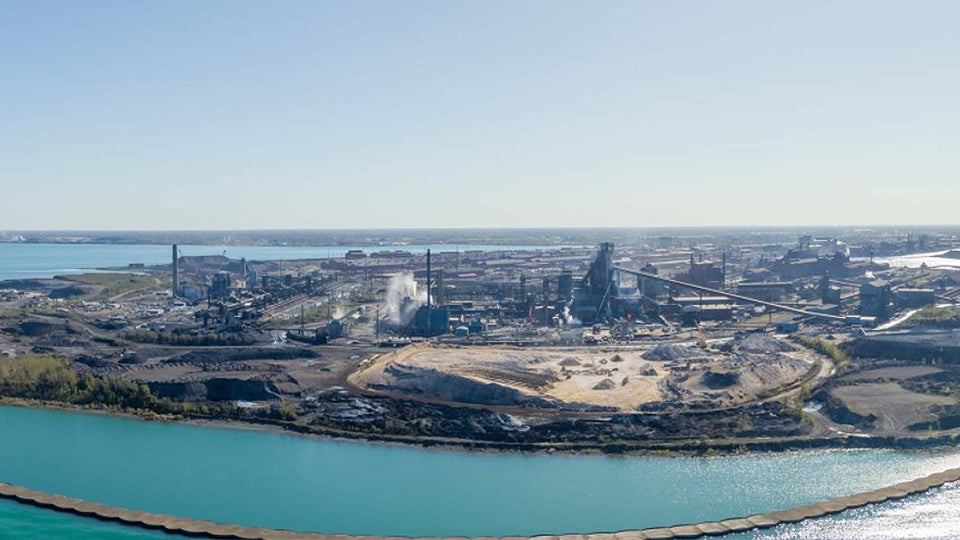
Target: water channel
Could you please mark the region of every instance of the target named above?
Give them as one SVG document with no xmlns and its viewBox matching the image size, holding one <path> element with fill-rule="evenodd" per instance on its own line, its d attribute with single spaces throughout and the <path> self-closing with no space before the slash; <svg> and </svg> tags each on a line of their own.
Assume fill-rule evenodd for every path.
<svg viewBox="0 0 960 540">
<path fill-rule="evenodd" d="M 722 519 L 785 508 L 884 486 L 960 465 L 960 454 L 931 454 L 888 451 L 825 451 L 707 458 L 615 457 L 548 455 L 482 454 L 309 439 L 281 434 L 142 421 L 98 415 L 1 406 L 0 415 L 0 481 L 31 488 L 137 510 L 253 526 L 355 534 L 430 536 L 486 536 L 609 531 Z M 17 509 L 24 519 L 46 521 L 51 512 Z M 87 520 L 57 516 L 53 521 L 93 526 Z M 7 512 L 16 505 L 0 504 L 0 520 L 16 519 Z"/>
</svg>

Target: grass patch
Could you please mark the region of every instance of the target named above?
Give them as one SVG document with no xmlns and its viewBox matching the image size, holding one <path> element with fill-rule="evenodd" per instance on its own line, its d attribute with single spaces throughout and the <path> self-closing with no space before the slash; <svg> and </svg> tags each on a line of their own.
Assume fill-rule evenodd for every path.
<svg viewBox="0 0 960 540">
<path fill-rule="evenodd" d="M 853 360 L 845 353 L 840 348 L 837 344 L 825 340 L 821 338 L 817 338 L 802 336 L 792 336 L 791 340 L 801 345 L 811 349 L 832 359 L 839 368 L 845 368 L 853 365 Z"/>
<path fill-rule="evenodd" d="M 147 290 L 158 288 L 161 284 L 161 280 L 157 276 L 123 273 L 92 273 L 73 276 L 67 276 L 62 278 L 75 282 L 98 287 L 98 292 L 84 296 L 84 299 L 108 300 Z"/>
<path fill-rule="evenodd" d="M 940 307 L 930 306 L 922 309 L 910 317 L 902 323 L 902 327 L 922 327 L 952 329 L 956 328 L 960 328 L 960 306 L 950 306 Z"/>
<path fill-rule="evenodd" d="M 54 401 L 82 405 L 93 405 L 126 409 L 146 408 L 156 400 L 147 387 L 116 379 L 88 374 L 81 375 L 71 369 L 66 361 L 52 356 L 38 356 L 34 355 L 0 360 L 0 396 L 8 397 Z"/>
</svg>

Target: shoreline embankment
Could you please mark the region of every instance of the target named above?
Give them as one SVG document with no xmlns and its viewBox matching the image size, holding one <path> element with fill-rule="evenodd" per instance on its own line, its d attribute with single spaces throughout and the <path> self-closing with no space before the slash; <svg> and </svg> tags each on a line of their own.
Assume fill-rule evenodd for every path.
<svg viewBox="0 0 960 540">
<path fill-rule="evenodd" d="M 171 423 L 198 427 L 263 432 L 328 441 L 380 445 L 457 452 L 629 456 L 687 457 L 708 456 L 733 456 L 751 454 L 828 450 L 864 450 L 933 451 L 955 449 L 960 443 L 960 430 L 913 436 L 887 435 L 883 436 L 853 437 L 838 435 L 826 437 L 799 437 L 744 439 L 613 440 L 606 442 L 533 442 L 467 439 L 448 437 L 360 432 L 306 425 L 274 419 L 150 415 L 100 408 L 87 408 L 59 402 L 0 397 L 0 406 L 20 407 L 61 412 L 105 416 L 138 421 Z"/>
</svg>

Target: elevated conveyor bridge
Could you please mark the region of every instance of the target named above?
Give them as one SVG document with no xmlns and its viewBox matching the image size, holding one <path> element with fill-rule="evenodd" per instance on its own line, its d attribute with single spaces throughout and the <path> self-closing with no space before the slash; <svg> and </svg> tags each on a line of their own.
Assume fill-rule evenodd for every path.
<svg viewBox="0 0 960 540">
<path fill-rule="evenodd" d="M 647 279 L 654 279 L 668 284 L 693 290 L 715 296 L 720 296 L 746 303 L 762 306 L 803 316 L 812 317 L 834 322 L 845 322 L 845 317 L 814 312 L 786 305 L 765 301 L 741 295 L 668 278 L 655 274 L 614 266 L 614 270 Z"/>
</svg>

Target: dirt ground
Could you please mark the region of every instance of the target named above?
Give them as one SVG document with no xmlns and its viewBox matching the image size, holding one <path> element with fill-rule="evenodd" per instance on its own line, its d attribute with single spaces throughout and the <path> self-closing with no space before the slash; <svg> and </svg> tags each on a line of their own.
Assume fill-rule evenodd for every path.
<svg viewBox="0 0 960 540">
<path fill-rule="evenodd" d="M 936 415 L 931 412 L 932 406 L 953 404 L 955 400 L 950 397 L 916 393 L 905 389 L 895 382 L 886 383 L 868 383 L 837 387 L 830 392 L 842 401 L 851 410 L 860 415 L 872 415 L 877 417 L 876 430 L 882 432 L 896 432 L 913 423 L 928 420 L 935 419 Z"/>
<path fill-rule="evenodd" d="M 562 403 L 604 407 L 626 410 L 662 398 L 657 384 L 665 375 L 664 368 L 641 358 L 642 350 L 618 350 L 571 348 L 529 348 L 487 347 L 465 348 L 420 346 L 407 348 L 385 356 L 353 379 L 360 385 L 372 388 L 391 388 L 403 391 L 431 393 L 448 397 L 452 400 L 474 397 L 466 401 L 484 401 L 497 405 L 514 405 L 525 395 Z"/>
<path fill-rule="evenodd" d="M 941 411 L 956 404 L 956 399 L 951 396 L 938 394 L 935 390 L 917 392 L 913 387 L 922 388 L 922 382 L 932 378 L 937 379 L 950 374 L 941 368 L 924 365 L 901 365 L 867 369 L 840 377 L 830 385 L 829 394 L 852 412 L 863 417 L 873 418 L 870 427 L 874 433 L 896 433 L 915 423 L 935 421 Z"/>
<path fill-rule="evenodd" d="M 911 366 L 894 366 L 868 370 L 845 376 L 841 380 L 850 381 L 858 381 L 888 379 L 904 380 L 943 372 L 943 370 L 932 366 L 915 365 Z"/>
<path fill-rule="evenodd" d="M 416 396 L 441 401 L 503 406 L 517 405 L 578 410 L 636 411 L 644 406 L 666 402 L 688 405 L 721 407 L 747 401 L 798 381 L 809 371 L 813 363 L 778 351 L 760 354 L 735 354 L 713 350 L 699 350 L 694 344 L 673 344 L 664 350 L 648 347 L 547 347 L 527 348 L 505 347 L 448 347 L 423 345 L 400 350 L 383 356 L 351 375 L 350 382 L 363 389 Z"/>
</svg>

